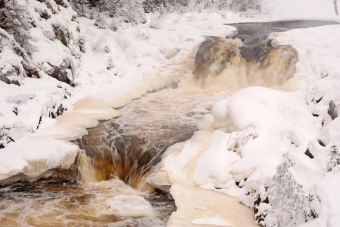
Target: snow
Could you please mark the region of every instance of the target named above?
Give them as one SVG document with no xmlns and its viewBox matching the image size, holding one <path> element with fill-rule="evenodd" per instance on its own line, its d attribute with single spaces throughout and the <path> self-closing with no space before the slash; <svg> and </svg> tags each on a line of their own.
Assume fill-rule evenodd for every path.
<svg viewBox="0 0 340 227">
<path fill-rule="evenodd" d="M 208 179 L 215 179 L 219 182 L 224 183 L 228 181 L 229 175 L 229 169 L 231 164 L 235 162 L 239 161 L 240 157 L 232 151 L 227 151 L 227 145 L 230 135 L 218 130 L 215 130 L 211 138 L 210 144 L 210 148 L 200 157 L 196 164 L 196 168 L 194 177 L 195 183 L 199 185 L 203 185 L 207 184 Z"/>
<path fill-rule="evenodd" d="M 23 173 L 28 176 L 33 177 L 37 177 L 50 169 L 54 169 L 58 168 L 67 169 L 73 164 L 78 153 L 78 148 L 75 144 L 68 143 L 51 138 L 35 137 L 37 138 L 28 137 L 16 143 L 12 143 L 5 149 L 0 150 L 0 180 L 2 180 L 19 173 Z"/>
<path fill-rule="evenodd" d="M 273 1 L 269 1 L 264 5 L 267 10 L 271 12 L 269 17 L 273 20 L 292 19 L 340 19 L 335 13 L 333 4 L 333 0 L 298 0 L 300 1 L 292 0 L 275 0 Z"/>
<path fill-rule="evenodd" d="M 327 226 L 338 226 L 340 222 L 339 218 L 340 208 L 340 194 L 338 188 L 339 188 L 340 172 L 336 171 L 338 172 L 332 173 L 327 173 L 318 184 L 317 191 L 318 196 L 321 201 L 321 213 L 320 217 L 308 223 L 301 225 L 301 227 Z"/>
</svg>

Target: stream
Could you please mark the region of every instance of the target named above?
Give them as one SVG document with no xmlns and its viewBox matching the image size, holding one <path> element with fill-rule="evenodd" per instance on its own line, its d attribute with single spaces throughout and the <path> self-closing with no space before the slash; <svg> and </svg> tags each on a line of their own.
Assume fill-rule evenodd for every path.
<svg viewBox="0 0 340 227">
<path fill-rule="evenodd" d="M 188 140 L 197 129 L 197 125 L 211 109 L 214 103 L 231 95 L 236 91 L 244 87 L 256 85 L 272 87 L 279 87 L 292 78 L 295 72 L 295 65 L 298 60 L 297 52 L 290 46 L 281 46 L 274 48 L 267 39 L 268 34 L 272 32 L 285 31 L 290 29 L 325 25 L 334 23 L 323 21 L 286 21 L 280 22 L 232 24 L 238 28 L 238 33 L 229 39 L 211 37 L 202 43 L 196 54 L 191 83 L 180 83 L 175 87 L 169 87 L 146 94 L 142 97 L 131 101 L 119 109 L 120 115 L 110 120 L 100 122 L 96 127 L 88 129 L 89 135 L 74 141 L 82 150 L 77 159 L 77 172 L 78 178 L 73 180 L 53 179 L 42 181 L 17 183 L 0 189 L 0 226 L 154 226 L 165 226 L 169 217 L 176 207 L 171 195 L 154 187 L 148 180 L 148 176 L 162 159 L 162 155 L 171 145 Z M 245 44 L 239 49 L 240 39 Z"/>
</svg>

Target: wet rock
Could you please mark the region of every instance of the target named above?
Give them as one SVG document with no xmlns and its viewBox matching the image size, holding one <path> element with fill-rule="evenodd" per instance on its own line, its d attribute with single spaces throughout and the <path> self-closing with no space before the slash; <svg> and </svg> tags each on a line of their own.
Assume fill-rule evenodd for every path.
<svg viewBox="0 0 340 227">
<path fill-rule="evenodd" d="M 208 37 L 200 46 L 196 54 L 195 59 L 194 72 L 193 72 L 197 79 L 206 77 L 210 74 L 216 76 L 222 71 L 223 71 L 228 64 L 232 64 L 235 60 L 240 58 L 238 42 L 234 40 L 228 39 L 223 39 L 216 37 Z"/>
</svg>

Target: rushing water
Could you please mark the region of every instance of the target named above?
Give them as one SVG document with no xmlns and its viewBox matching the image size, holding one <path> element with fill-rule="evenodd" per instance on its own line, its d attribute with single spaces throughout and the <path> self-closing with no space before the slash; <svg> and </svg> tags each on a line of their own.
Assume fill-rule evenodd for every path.
<svg viewBox="0 0 340 227">
<path fill-rule="evenodd" d="M 147 94 L 142 98 L 133 101 L 120 109 L 120 117 L 111 120 L 102 122 L 96 127 L 89 130 L 89 135 L 82 138 L 78 143 L 81 148 L 85 150 L 88 160 L 92 164 L 93 170 L 86 168 L 86 171 L 81 172 L 82 178 L 86 181 L 97 181 L 109 179 L 116 175 L 125 182 L 130 185 L 141 190 L 148 190 L 149 186 L 144 180 L 147 176 L 151 168 L 160 161 L 163 153 L 170 145 L 189 139 L 197 129 L 196 125 L 211 108 L 215 102 L 228 96 L 229 92 L 214 92 L 198 89 L 172 88 L 168 88 L 157 92 Z"/>
<path fill-rule="evenodd" d="M 133 189 L 118 179 L 110 179 L 112 180 L 93 183 L 84 184 L 72 182 L 61 182 L 49 181 L 33 183 L 18 183 L 11 186 L 0 189 L 0 226 L 85 226 L 110 226 L 114 227 L 127 226 L 164 226 L 170 214 L 175 208 L 172 198 L 160 191 L 156 191 L 148 195 L 143 194 Z M 147 201 L 153 205 L 154 215 L 146 217 L 136 217 L 132 208 L 130 212 L 133 217 L 118 215 L 117 211 L 122 211 L 126 212 L 123 207 L 121 210 L 113 210 L 105 201 L 118 195 L 144 195 Z"/>
<path fill-rule="evenodd" d="M 98 126 L 89 129 L 89 134 L 76 141 L 82 151 L 76 163 L 80 178 L 76 181 L 47 181 L 31 183 L 18 183 L 0 189 L 0 226 L 156 226 L 165 226 L 170 215 L 176 208 L 170 195 L 153 188 L 147 179 L 154 166 L 161 161 L 162 154 L 171 145 L 189 139 L 197 129 L 196 125 L 218 100 L 228 97 L 235 90 L 254 85 L 278 87 L 290 80 L 295 71 L 295 64 L 298 59 L 296 50 L 289 46 L 272 47 L 266 38 L 269 32 L 287 30 L 293 28 L 328 24 L 319 22 L 274 22 L 276 23 L 236 24 L 239 32 L 235 37 L 243 40 L 245 45 L 239 49 L 240 40 L 216 38 L 210 38 L 201 45 L 196 55 L 194 69 L 187 69 L 196 75 L 185 76 L 177 88 L 166 88 L 146 95 L 138 99 L 133 100 L 119 109 L 120 115 L 113 119 L 100 122 Z"/>
<path fill-rule="evenodd" d="M 130 226 L 165 226 L 170 215 L 176 208 L 170 194 L 153 189 L 145 180 L 153 166 L 161 160 L 161 156 L 167 147 L 175 143 L 189 139 L 197 129 L 196 125 L 211 108 L 215 102 L 229 95 L 229 92 L 214 92 L 193 88 L 169 88 L 147 94 L 143 97 L 132 101 L 119 109 L 120 116 L 108 121 L 103 121 L 97 126 L 89 130 L 89 134 L 76 142 L 86 152 L 79 156 L 79 173 L 82 179 L 78 182 L 53 181 L 30 183 L 18 183 L 8 187 L 0 189 L 0 226 Z M 121 209 L 113 210 L 105 202 L 119 195 L 142 196 L 152 205 L 155 215 L 137 215 L 132 206 L 137 206 L 132 200 L 125 203 L 132 203 L 124 217 L 120 215 Z"/>
</svg>

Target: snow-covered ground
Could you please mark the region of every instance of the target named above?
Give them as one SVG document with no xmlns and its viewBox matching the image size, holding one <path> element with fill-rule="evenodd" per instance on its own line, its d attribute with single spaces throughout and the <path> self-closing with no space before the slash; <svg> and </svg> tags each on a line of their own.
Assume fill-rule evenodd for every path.
<svg viewBox="0 0 340 227">
<path fill-rule="evenodd" d="M 339 166 L 340 162 L 340 120 L 329 115 L 340 114 L 340 25 L 332 25 L 317 28 L 299 29 L 271 35 L 275 44 L 290 44 L 298 51 L 299 59 L 294 80 L 299 90 L 292 92 L 284 92 L 261 87 L 251 87 L 240 91 L 228 99 L 218 102 L 200 126 L 200 131 L 195 134 L 192 139 L 182 144 L 177 144 L 168 150 L 158 173 L 152 179 L 153 183 L 160 185 L 172 185 L 170 192 L 174 196 L 178 210 L 170 217 L 169 226 L 212 225 L 227 226 L 231 224 L 252 226 L 254 221 L 251 211 L 225 194 L 239 198 L 242 203 L 255 211 L 257 221 L 268 226 L 291 226 L 300 225 L 305 227 L 328 226 L 335 227 L 340 226 Z M 86 128 L 96 126 L 98 119 L 108 119 L 120 114 L 114 108 L 146 93 L 168 85 L 177 79 L 177 75 L 184 73 L 184 64 L 192 64 L 192 52 L 205 37 L 212 35 L 223 37 L 235 30 L 222 24 L 244 21 L 275 20 L 286 18 L 312 18 L 335 19 L 332 0 L 294 1 L 284 1 L 278 0 L 267 3 L 272 14 L 248 17 L 230 12 L 214 12 L 204 11 L 200 13 L 170 14 L 160 18 L 150 16 L 146 24 L 127 27 L 116 32 L 96 27 L 93 21 L 85 18 L 71 19 L 76 13 L 70 8 L 59 7 L 59 13 L 53 15 L 45 5 L 37 1 L 29 1 L 33 9 L 49 11 L 52 17 L 48 20 L 41 19 L 33 10 L 37 26 L 34 30 L 38 50 L 32 58 L 40 68 L 40 79 L 18 76 L 20 86 L 0 82 L 0 126 L 1 144 L 6 147 L 0 150 L 0 180 L 22 173 L 32 178 L 39 176 L 49 169 L 68 168 L 73 164 L 79 148 L 69 142 L 86 134 Z M 20 65 L 21 59 L 9 48 L 13 39 L 0 28 L 1 33 L 8 37 L 0 59 L 1 69 L 7 72 Z M 51 65 L 65 65 L 67 74 L 77 86 L 73 87 L 46 75 L 51 69 Z M 52 24 L 57 24 L 70 32 L 72 37 L 68 47 L 48 35 L 52 33 Z M 85 40 L 85 54 L 76 48 L 80 39 Z M 59 111 L 64 112 L 67 107 L 67 113 L 55 118 Z"/>
</svg>

